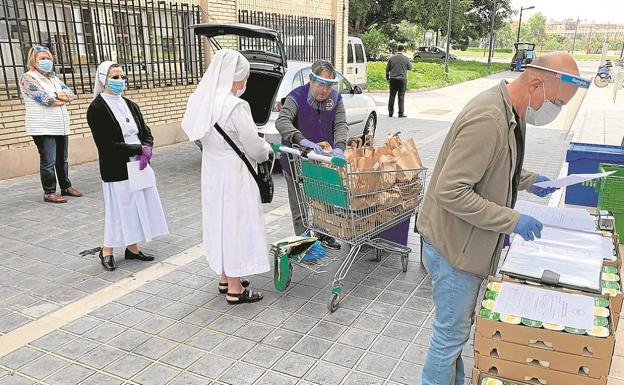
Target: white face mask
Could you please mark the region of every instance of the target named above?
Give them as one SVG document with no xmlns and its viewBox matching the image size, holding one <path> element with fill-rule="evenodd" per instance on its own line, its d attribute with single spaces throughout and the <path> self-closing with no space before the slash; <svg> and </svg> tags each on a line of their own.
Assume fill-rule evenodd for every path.
<svg viewBox="0 0 624 385">
<path fill-rule="evenodd" d="M 543 126 L 553 122 L 561 111 L 561 107 L 557 105 L 546 99 L 545 94 L 545 87 L 543 86 L 544 97 L 544 101 L 541 107 L 537 109 L 533 109 L 531 106 L 531 97 L 529 94 L 529 104 L 526 112 L 525 119 L 526 123 L 536 126 Z"/>
<path fill-rule="evenodd" d="M 245 82 L 242 88 L 238 90 L 237 90 L 235 95 L 236 97 L 240 97 L 246 90 L 246 83 L 248 82 Z"/>
</svg>

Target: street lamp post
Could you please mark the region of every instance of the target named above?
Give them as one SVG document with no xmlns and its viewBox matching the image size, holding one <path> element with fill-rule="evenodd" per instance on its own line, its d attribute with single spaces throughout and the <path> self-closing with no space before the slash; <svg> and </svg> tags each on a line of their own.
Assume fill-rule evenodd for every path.
<svg viewBox="0 0 624 385">
<path fill-rule="evenodd" d="M 495 18 L 497 10 L 497 1 L 495 0 L 493 1 L 492 14 L 492 18 L 491 23 L 489 48 L 488 59 L 488 67 L 491 67 L 491 62 L 493 54 L 494 45 L 493 41 L 494 35 L 494 30 Z"/>
<path fill-rule="evenodd" d="M 448 22 L 447 31 L 446 53 L 445 58 L 445 73 L 449 74 L 448 73 L 448 65 L 450 50 L 451 29 L 452 17 L 452 0 L 449 0 Z"/>
<path fill-rule="evenodd" d="M 520 31 L 522 18 L 522 14 L 524 10 L 528 10 L 536 8 L 533 6 L 529 6 L 531 7 L 521 7 L 520 11 L 518 29 L 517 34 L 517 38 L 516 42 L 519 42 L 520 35 Z"/>
</svg>

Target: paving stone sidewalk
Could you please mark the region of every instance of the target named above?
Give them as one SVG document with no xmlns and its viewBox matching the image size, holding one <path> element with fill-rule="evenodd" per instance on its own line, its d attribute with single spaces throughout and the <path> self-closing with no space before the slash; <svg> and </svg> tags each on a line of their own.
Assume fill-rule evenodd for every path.
<svg viewBox="0 0 624 385">
<path fill-rule="evenodd" d="M 316 274 L 296 266 L 291 286 L 284 294 L 274 290 L 271 273 L 251 277 L 252 284 L 265 292 L 265 299 L 257 304 L 230 307 L 216 291 L 217 278 L 201 257 L 0 358 L 0 385 L 17 384 L 106 385 L 110 384 L 179 385 L 206 384 L 328 384 L 418 384 L 431 333 L 432 302 L 430 281 L 420 263 L 418 235 L 410 234 L 412 251 L 407 273 L 403 273 L 398 255 L 384 255 L 381 262 L 376 262 L 371 250 L 363 251 L 347 276 L 340 308 L 330 315 L 327 310 L 331 280 L 343 254 L 331 254 L 336 260 L 327 267 L 328 273 Z M 100 245 L 103 228 L 103 206 L 100 181 L 96 162 L 69 168 L 74 185 L 85 193 L 85 197 L 56 206 L 43 203 L 37 175 L 0 182 L 0 326 L 0 334 L 11 332 L 54 311 L 198 244 L 201 240 L 200 153 L 194 145 L 187 143 L 155 149 L 154 167 L 171 234 L 148 243 L 144 248 L 156 256 L 155 263 L 121 262 L 117 271 L 104 273 L 96 257 L 80 257 L 77 252 Z M 558 174 L 567 144 L 565 135 L 555 130 L 528 129 L 526 166 L 554 178 Z M 381 141 L 390 127 L 399 131 L 422 142 L 448 129 L 450 122 L 420 118 L 390 119 L 381 115 L 377 137 Z M 276 200 L 264 209 L 274 219 L 266 226 L 270 242 L 291 234 L 284 181 L 276 175 Z M 420 148 L 425 167 L 433 167 L 444 135 Z M 463 354 L 467 370 L 473 366 L 471 346 L 467 346 Z"/>
</svg>

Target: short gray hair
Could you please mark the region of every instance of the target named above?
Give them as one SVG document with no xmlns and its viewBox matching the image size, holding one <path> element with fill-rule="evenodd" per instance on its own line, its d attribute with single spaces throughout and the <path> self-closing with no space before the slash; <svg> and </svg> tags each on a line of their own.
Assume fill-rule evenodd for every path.
<svg viewBox="0 0 624 385">
<path fill-rule="evenodd" d="M 335 70 L 333 65 L 328 61 L 324 60 L 319 60 L 314 63 L 311 68 L 312 73 L 316 75 L 321 75 L 319 74 L 325 71 L 331 72 L 330 73 L 335 79 L 336 75 L 336 70 Z"/>
</svg>

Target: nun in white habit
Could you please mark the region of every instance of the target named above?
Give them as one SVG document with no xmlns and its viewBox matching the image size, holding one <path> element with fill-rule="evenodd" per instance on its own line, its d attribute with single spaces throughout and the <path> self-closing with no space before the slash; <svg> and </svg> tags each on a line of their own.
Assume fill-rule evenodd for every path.
<svg viewBox="0 0 624 385">
<path fill-rule="evenodd" d="M 258 186 L 244 163 L 213 126 L 216 122 L 247 157 L 253 165 L 268 160 L 272 147 L 259 136 L 248 103 L 239 98 L 244 92 L 250 71 L 250 64 L 243 55 L 234 50 L 224 49 L 216 53 L 195 92 L 190 96 L 182 123 L 182 127 L 191 141 L 200 139 L 203 147 L 201 176 L 203 225 L 203 240 L 205 255 L 210 267 L 220 276 L 219 292 L 226 295 L 227 303 L 232 304 L 256 302 L 262 299 L 262 292 L 248 288 L 249 281 L 240 278 L 270 271 L 270 266 L 264 224 L 264 217 Z"/>
<path fill-rule="evenodd" d="M 138 161 L 141 172 L 150 172 L 149 162 L 152 155 L 153 137 L 149 128 L 145 123 L 138 105 L 121 95 L 125 87 L 126 77 L 122 68 L 114 62 L 105 61 L 97 68 L 94 91 L 94 98 L 87 111 L 87 119 L 98 151 L 100 172 L 103 183 L 103 192 L 105 207 L 105 223 L 103 247 L 98 250 L 101 262 L 105 269 L 111 271 L 117 267 L 113 254 L 113 247 L 125 247 L 125 258 L 151 262 L 155 257 L 143 253 L 139 248 L 138 243 L 148 241 L 158 236 L 169 234 L 156 185 L 148 183 L 142 185 L 148 187 L 131 186 L 128 177 L 128 162 Z"/>
</svg>

